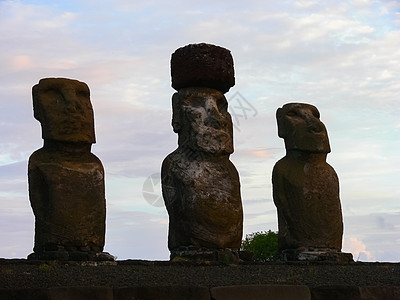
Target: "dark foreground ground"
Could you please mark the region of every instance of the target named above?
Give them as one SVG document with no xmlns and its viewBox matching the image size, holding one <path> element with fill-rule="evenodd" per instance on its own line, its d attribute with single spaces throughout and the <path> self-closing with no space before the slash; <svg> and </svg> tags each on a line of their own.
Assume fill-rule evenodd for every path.
<svg viewBox="0 0 400 300">
<path fill-rule="evenodd" d="M 315 262 L 303 262 L 287 263 L 282 262 L 258 263 L 245 263 L 230 265 L 207 263 L 132 260 L 112 262 L 77 262 L 31 261 L 20 259 L 0 259 L 0 300 L 7 299 L 114 299 L 198 299 L 312 299 L 400 299 L 400 263 L 357 263 L 342 264 Z"/>
<path fill-rule="evenodd" d="M 119 287 L 140 286 L 156 286 L 183 285 L 212 287 L 217 286 L 260 284 L 275 284 L 306 285 L 310 287 L 333 285 L 371 286 L 400 286 L 400 263 L 364 263 L 360 262 L 345 264 L 299 262 L 293 263 L 274 262 L 261 264 L 249 263 L 235 265 L 199 264 L 187 262 L 145 261 L 132 260 L 112 262 L 81 262 L 31 261 L 20 259 L 0 259 L 0 287 L 9 289 L 20 288 L 78 287 L 101 286 Z"/>
</svg>

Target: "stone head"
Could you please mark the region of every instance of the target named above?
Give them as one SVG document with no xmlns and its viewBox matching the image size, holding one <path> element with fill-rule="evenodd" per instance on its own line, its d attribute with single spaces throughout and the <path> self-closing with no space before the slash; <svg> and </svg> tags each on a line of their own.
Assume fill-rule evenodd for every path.
<svg viewBox="0 0 400 300">
<path fill-rule="evenodd" d="M 93 110 L 90 99 L 90 91 L 87 85 L 83 82 L 75 80 L 63 78 L 46 78 L 40 80 L 32 89 L 34 116 L 41 124 L 42 128 L 42 138 L 58 141 L 73 142 L 95 143 L 94 122 Z"/>
<path fill-rule="evenodd" d="M 278 136 L 284 139 L 286 150 L 298 150 L 307 152 L 326 153 L 330 153 L 330 146 L 327 131 L 325 125 L 320 120 L 320 114 L 317 108 L 312 105 L 304 103 L 289 103 L 278 109 L 276 115 L 278 127 Z"/>
<path fill-rule="evenodd" d="M 194 151 L 199 151 L 216 154 L 229 154 L 233 153 L 233 129 L 231 116 L 227 110 L 228 103 L 223 93 L 215 89 L 200 87 L 194 87 L 190 88 L 183 88 L 172 96 L 173 114 L 172 125 L 174 130 L 179 136 L 179 147 L 188 147 Z"/>
</svg>

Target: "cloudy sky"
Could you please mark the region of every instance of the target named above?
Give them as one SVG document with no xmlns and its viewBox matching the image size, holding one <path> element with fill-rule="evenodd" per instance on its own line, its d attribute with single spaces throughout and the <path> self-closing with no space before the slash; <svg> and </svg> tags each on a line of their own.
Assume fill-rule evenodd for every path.
<svg viewBox="0 0 400 300">
<path fill-rule="evenodd" d="M 31 153 L 42 146 L 40 123 L 33 118 L 31 88 L 43 77 L 67 77 L 86 82 L 90 87 L 95 116 L 97 142 L 91 149 L 102 161 L 106 171 L 107 227 L 105 250 L 121 259 L 168 259 L 167 238 L 168 216 L 160 198 L 159 176 L 162 159 L 176 148 L 177 138 L 171 127 L 171 97 L 174 92 L 170 85 L 170 56 L 177 48 L 192 43 L 207 42 L 228 48 L 234 57 L 236 84 L 226 95 L 234 123 L 235 152 L 231 157 L 240 174 L 244 212 L 244 233 L 277 229 L 276 209 L 272 201 L 271 171 L 275 162 L 285 155 L 283 141 L 277 135 L 275 110 L 287 102 L 307 102 L 317 106 L 329 133 L 332 151 L 327 158 L 339 175 L 345 228 L 343 251 L 352 252 L 356 261 L 400 261 L 400 2 L 379 0 L 319 1 L 306 0 L 292 1 L 253 0 L 243 1 L 159 1 L 129 0 L 95 1 L 91 0 L 63 1 L 7 0 L 0 3 L 0 258 L 25 257 L 33 250 L 34 218 L 29 202 L 27 180 L 27 161 Z"/>
</svg>

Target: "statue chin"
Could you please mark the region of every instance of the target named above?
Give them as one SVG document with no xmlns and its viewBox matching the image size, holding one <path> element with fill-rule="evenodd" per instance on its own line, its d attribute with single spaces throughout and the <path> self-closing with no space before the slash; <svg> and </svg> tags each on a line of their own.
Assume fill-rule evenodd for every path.
<svg viewBox="0 0 400 300">
<path fill-rule="evenodd" d="M 209 144 L 205 145 L 196 145 L 198 146 L 197 148 L 202 152 L 208 153 L 216 155 L 229 155 L 233 153 L 233 151 L 232 147 L 223 147 L 220 145 L 216 145 Z"/>
<path fill-rule="evenodd" d="M 326 154 L 331 152 L 329 145 L 323 144 L 314 144 L 312 145 L 296 145 L 293 147 L 288 147 L 288 150 L 296 150 L 304 152 L 317 153 L 324 153 Z"/>
<path fill-rule="evenodd" d="M 296 150 L 305 152 L 322 153 L 329 153 L 331 152 L 329 140 L 327 135 L 322 134 L 318 136 L 305 136 L 301 139 L 297 138 L 286 138 L 285 141 L 286 146 L 285 146 L 287 150 Z"/>
<path fill-rule="evenodd" d="M 193 142 L 191 146 L 192 150 L 197 151 L 213 154 L 228 155 L 232 154 L 234 150 L 233 145 L 232 135 L 223 131 L 214 132 L 216 130 L 209 131 L 211 130 L 206 130 L 191 136 Z"/>
</svg>

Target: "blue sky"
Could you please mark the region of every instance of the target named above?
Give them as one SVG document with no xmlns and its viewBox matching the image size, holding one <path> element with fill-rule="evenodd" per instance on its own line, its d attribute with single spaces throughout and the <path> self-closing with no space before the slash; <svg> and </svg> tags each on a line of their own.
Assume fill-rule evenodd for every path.
<svg viewBox="0 0 400 300">
<path fill-rule="evenodd" d="M 206 1 L 79 1 L 0 1 L 0 112 L 0 257 L 26 257 L 33 248 L 34 217 L 29 204 L 27 180 L 27 161 L 31 153 L 42 146 L 40 124 L 33 118 L 31 87 L 44 77 L 67 77 L 86 82 L 90 87 L 95 116 L 97 142 L 92 151 L 102 160 L 106 173 L 107 229 L 105 250 L 121 259 L 168 259 L 167 238 L 168 216 L 164 207 L 151 205 L 144 184 L 149 177 L 157 178 L 162 160 L 176 148 L 177 138 L 171 127 L 171 97 L 174 91 L 170 86 L 170 55 L 178 48 L 190 43 L 208 42 L 228 48 L 234 57 L 236 85 L 226 94 L 235 125 L 235 152 L 231 157 L 240 174 L 244 212 L 244 233 L 277 228 L 276 211 L 272 201 L 271 173 L 273 166 L 285 153 L 283 142 L 277 135 L 275 110 L 287 102 L 307 102 L 317 106 L 329 133 L 332 151 L 327 157 L 339 176 L 345 229 L 343 251 L 353 252 L 355 258 L 364 261 L 398 261 L 400 256 L 400 104 L 400 5 L 398 1 L 355 0 L 351 1 Z M 158 184 L 154 182 L 154 198 L 161 194 Z M 241 105 L 250 110 L 240 110 Z"/>
</svg>

